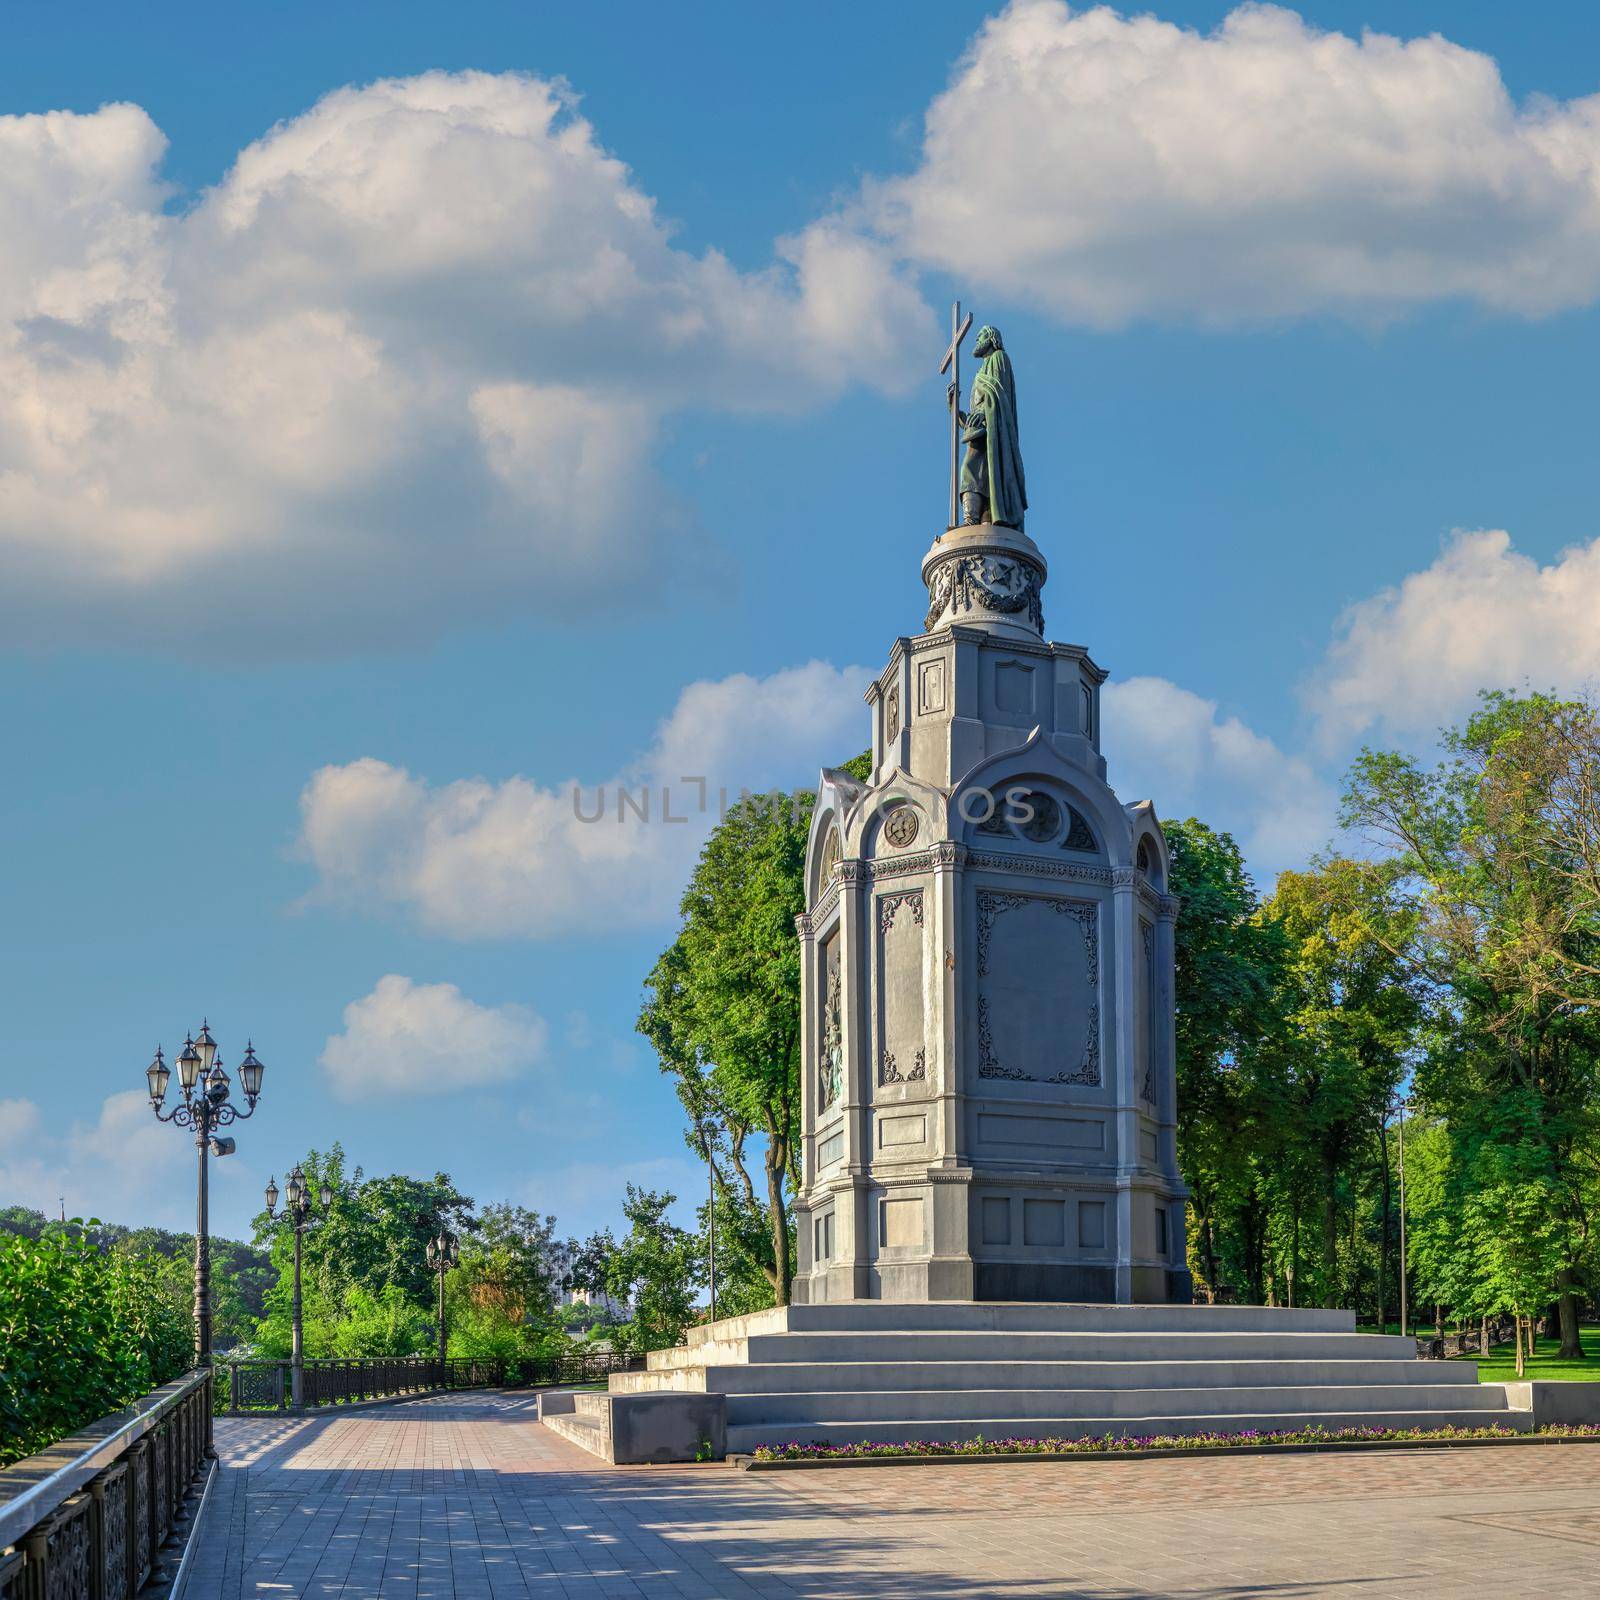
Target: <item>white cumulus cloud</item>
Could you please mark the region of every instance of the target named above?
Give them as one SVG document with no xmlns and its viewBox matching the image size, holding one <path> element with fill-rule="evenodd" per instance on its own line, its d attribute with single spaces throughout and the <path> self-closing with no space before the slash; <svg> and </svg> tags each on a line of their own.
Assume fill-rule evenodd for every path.
<svg viewBox="0 0 1600 1600">
<path fill-rule="evenodd" d="M 1241 321 L 1323 312 L 1371 317 L 1456 297 L 1517 313 L 1542 313 L 1592 301 L 1600 284 L 1600 97 L 1515 104 L 1493 59 L 1435 34 L 1407 41 L 1369 30 L 1358 39 L 1316 28 L 1288 9 L 1246 3 L 1208 33 L 1102 6 L 1075 10 L 1058 0 L 1016 0 L 982 28 L 925 117 L 920 164 L 907 176 L 866 185 L 863 213 L 911 261 L 938 268 L 985 292 L 1025 298 L 1072 322 L 1111 327 L 1142 316 Z"/>
<path fill-rule="evenodd" d="M 1138 677 L 1106 683 L 1103 692 L 1103 740 L 1110 780 L 1125 803 L 1150 797 L 1164 821 L 1193 815 L 1236 838 L 1258 879 L 1267 888 L 1279 870 L 1303 865 L 1310 854 L 1330 843 L 1335 830 L 1335 799 L 1332 786 L 1307 758 L 1288 752 L 1235 717 L 1221 715 L 1216 703 L 1159 677 Z"/>
<path fill-rule="evenodd" d="M 670 914 L 698 848 L 721 812 L 746 789 L 756 793 L 809 787 L 820 766 L 855 756 L 867 741 L 867 717 L 860 697 L 870 672 L 813 662 L 759 678 L 743 674 L 687 686 L 647 751 L 600 778 L 545 784 L 518 775 L 499 781 L 474 777 L 437 785 L 372 756 L 318 770 L 301 793 L 301 848 L 319 876 L 311 898 L 364 910 L 398 907 L 425 928 L 457 937 L 550 936 L 656 923 Z"/>
<path fill-rule="evenodd" d="M 355 1103 L 374 1094 L 431 1095 L 515 1078 L 540 1059 L 546 1047 L 547 1029 L 543 1019 L 520 1005 L 483 1006 L 475 1003 L 451 983 L 421 984 L 392 973 L 381 978 L 369 994 L 347 1005 L 343 1013 L 344 1031 L 327 1039 L 320 1059 L 338 1098 Z"/>
<path fill-rule="evenodd" d="M 692 510 L 676 504 L 654 467 L 660 423 L 681 406 L 770 409 L 813 405 L 853 382 L 894 388 L 931 335 L 931 316 L 883 244 L 824 220 L 777 245 L 768 269 L 741 273 L 717 252 L 689 253 L 560 85 L 517 74 L 435 73 L 336 91 L 244 149 L 222 180 L 185 210 L 172 210 L 160 175 L 165 138 L 138 106 L 0 118 L 0 616 L 9 638 L 58 637 L 63 614 L 101 638 L 148 641 L 224 627 L 237 647 L 328 649 L 560 599 L 558 610 L 651 592 L 696 533 Z"/>
<path fill-rule="evenodd" d="M 1516 551 L 1505 530 L 1457 533 L 1431 565 L 1351 607 L 1339 622 L 1324 661 L 1304 690 L 1325 748 L 1338 748 L 1375 729 L 1405 741 L 1430 734 L 1470 712 L 1480 689 L 1580 689 L 1600 677 L 1600 539 L 1569 548 L 1546 566 Z"/>
<path fill-rule="evenodd" d="M 133 1226 L 160 1226 L 175 1231 L 193 1231 L 195 1213 L 194 1147 L 192 1137 L 156 1121 L 142 1087 L 108 1095 L 90 1117 L 60 1126 L 46 1120 L 37 1104 L 25 1098 L 0 1099 L 0 1193 L 8 1204 L 26 1205 L 54 1217 L 62 1207 L 68 1215 Z M 251 1163 L 247 1139 L 239 1138 L 239 1153 L 209 1165 L 213 1216 L 246 1217 L 258 1210 L 264 1178 Z"/>
</svg>

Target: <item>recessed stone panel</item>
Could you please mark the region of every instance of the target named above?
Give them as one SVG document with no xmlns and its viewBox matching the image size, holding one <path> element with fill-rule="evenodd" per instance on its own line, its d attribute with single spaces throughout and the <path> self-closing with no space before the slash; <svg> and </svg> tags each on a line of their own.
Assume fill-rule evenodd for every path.
<svg viewBox="0 0 1600 1600">
<path fill-rule="evenodd" d="M 1103 1151 L 1106 1143 L 1106 1123 L 1098 1119 L 1041 1116 L 1034 1114 L 1015 1114 L 980 1112 L 977 1118 L 977 1133 L 979 1142 L 996 1145 L 1029 1146 L 1046 1149 Z"/>
<path fill-rule="evenodd" d="M 1028 1246 L 1059 1247 L 1065 1243 L 1064 1200 L 1027 1198 L 1023 1200 L 1024 1242 Z"/>
<path fill-rule="evenodd" d="M 924 971 L 925 897 L 922 888 L 908 888 L 880 894 L 876 901 L 877 972 L 879 1003 L 879 1041 L 876 1081 L 879 1085 L 916 1085 L 927 1081 L 926 1017 Z"/>
<path fill-rule="evenodd" d="M 982 1242 L 987 1245 L 1009 1245 L 1011 1241 L 1011 1200 L 1007 1197 L 985 1196 L 981 1202 L 981 1232 Z"/>
<path fill-rule="evenodd" d="M 1083 1249 L 1103 1249 L 1106 1244 L 1106 1202 L 1097 1200 L 1080 1200 L 1077 1204 L 1078 1243 Z"/>
<path fill-rule="evenodd" d="M 880 1116 L 877 1123 L 879 1148 L 884 1148 L 922 1143 L 925 1139 L 926 1119 L 923 1114 L 898 1116 Z"/>
<path fill-rule="evenodd" d="M 982 888 L 976 892 L 978 1076 L 1011 1081 L 1097 1086 L 1101 1083 L 1099 1027 L 1099 907 L 1092 900 Z"/>
<path fill-rule="evenodd" d="M 880 1202 L 881 1241 L 885 1248 L 920 1248 L 924 1243 L 924 1205 L 922 1199 L 918 1198 L 886 1198 Z"/>
</svg>

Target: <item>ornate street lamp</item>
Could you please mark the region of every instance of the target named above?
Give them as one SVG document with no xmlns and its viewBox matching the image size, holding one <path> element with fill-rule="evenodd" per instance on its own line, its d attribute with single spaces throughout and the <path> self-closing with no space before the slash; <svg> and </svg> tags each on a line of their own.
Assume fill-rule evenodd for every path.
<svg viewBox="0 0 1600 1600">
<path fill-rule="evenodd" d="M 231 1084 L 205 1020 L 197 1037 L 188 1035 L 177 1062 L 181 1099 L 169 1113 L 163 1110 L 171 1075 L 159 1046 L 146 1074 L 151 1107 L 158 1120 L 193 1130 L 197 1152 L 197 1213 L 194 1304 L 197 1367 L 208 1368 L 213 1364 L 210 1283 L 208 1157 L 232 1154 L 235 1140 L 218 1136 L 216 1130 L 252 1115 L 260 1098 L 264 1068 L 249 1042 L 238 1072 L 247 1110 L 229 1101 Z M 214 1459 L 209 1407 L 206 1413 L 206 1456 Z"/>
<path fill-rule="evenodd" d="M 319 1185 L 320 1214 L 314 1203 L 303 1171 L 298 1162 L 288 1177 L 283 1218 L 294 1232 L 293 1269 L 291 1389 L 293 1407 L 298 1411 L 303 1405 L 303 1343 L 301 1275 L 302 1267 L 302 1239 L 308 1228 L 325 1217 L 332 1204 L 333 1192 L 326 1180 Z M 266 1207 L 269 1217 L 277 1220 L 276 1208 L 280 1193 L 272 1177 L 265 1191 Z"/>
<path fill-rule="evenodd" d="M 438 1354 L 441 1365 L 440 1380 L 443 1383 L 443 1364 L 446 1359 L 447 1343 L 444 1298 L 444 1284 L 446 1271 L 459 1262 L 459 1244 L 457 1238 L 442 1228 L 438 1236 L 427 1241 L 425 1252 L 428 1268 L 437 1275 L 438 1335 Z"/>
</svg>

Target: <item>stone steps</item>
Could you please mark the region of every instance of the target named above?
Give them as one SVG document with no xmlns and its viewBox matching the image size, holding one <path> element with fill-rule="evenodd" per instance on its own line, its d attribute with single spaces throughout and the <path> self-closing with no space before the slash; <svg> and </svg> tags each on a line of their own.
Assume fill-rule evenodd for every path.
<svg viewBox="0 0 1600 1600">
<path fill-rule="evenodd" d="M 1180 1389 L 1131 1387 L 1118 1390 L 1013 1389 L 792 1391 L 726 1394 L 727 1426 L 766 1424 L 781 1428 L 815 1422 L 844 1423 L 888 1421 L 943 1420 L 958 1415 L 975 1424 L 1075 1418 L 1132 1419 L 1160 1416 L 1170 1419 L 1270 1413 L 1299 1416 L 1338 1413 L 1404 1412 L 1410 1414 L 1504 1412 L 1504 1397 L 1494 1389 L 1475 1385 L 1421 1385 L 1392 1386 L 1330 1385 Z"/>
<path fill-rule="evenodd" d="M 685 1340 L 690 1347 L 761 1334 L 819 1332 L 1019 1332 L 1250 1333 L 1354 1333 L 1354 1313 L 1339 1309 L 1190 1305 L 1110 1305 L 1051 1302 L 952 1302 L 918 1303 L 859 1301 L 780 1307 L 688 1328 Z"/>
<path fill-rule="evenodd" d="M 1532 1411 L 1509 1407 L 1504 1386 L 1480 1386 L 1470 1363 L 1421 1362 L 1409 1338 L 1355 1333 L 1351 1313 L 1240 1307 L 865 1303 L 781 1307 L 693 1330 L 686 1345 L 652 1354 L 646 1371 L 613 1375 L 608 1395 L 578 1396 L 569 1409 L 576 1419 L 610 1408 L 588 1428 L 573 1420 L 566 1433 L 614 1460 L 690 1459 L 708 1438 L 736 1451 L 794 1440 L 838 1442 L 1024 1436 L 1270 1431 L 1318 1426 L 1388 1428 L 1531 1424 Z"/>
<path fill-rule="evenodd" d="M 1034 1417 L 1010 1426 L 1005 1422 L 952 1414 L 942 1418 L 899 1418 L 894 1420 L 805 1422 L 787 1428 L 769 1422 L 728 1426 L 726 1436 L 729 1453 L 748 1453 L 760 1446 L 787 1443 L 891 1443 L 915 1440 L 954 1442 L 981 1437 L 1085 1438 L 1285 1431 L 1317 1426 L 1330 1430 L 1349 1428 L 1424 1428 L 1500 1426 L 1526 1432 L 1533 1426 L 1531 1412 L 1464 1410 L 1395 1411 L 1386 1408 L 1378 1410 L 1193 1414 L 1177 1416 L 1155 1412 L 1139 1417 Z"/>
<path fill-rule="evenodd" d="M 1116 1390 L 1135 1382 L 1142 1388 L 1210 1388 L 1318 1386 L 1330 1385 L 1383 1386 L 1476 1387 L 1476 1365 L 1416 1360 L 1374 1360 L 1146 1361 L 1094 1362 L 1006 1359 L 978 1361 L 886 1361 L 688 1365 L 614 1375 L 611 1391 L 625 1393 L 707 1390 L 728 1393 L 801 1391 L 996 1390 L 1019 1388 L 1057 1388 L 1065 1390 Z"/>
<path fill-rule="evenodd" d="M 603 1459 L 611 1459 L 611 1413 L 608 1394 L 601 1392 L 555 1392 L 540 1396 L 539 1420 L 561 1436 Z"/>
<path fill-rule="evenodd" d="M 1417 1359 L 1415 1342 L 1404 1337 L 1346 1332 L 1253 1332 L 895 1331 L 775 1333 L 709 1340 L 650 1353 L 647 1370 L 661 1371 L 679 1367 L 781 1363 L 830 1364 L 882 1361 L 987 1361 L 992 1360 L 1132 1362 L 1146 1360 L 1256 1360 Z"/>
</svg>

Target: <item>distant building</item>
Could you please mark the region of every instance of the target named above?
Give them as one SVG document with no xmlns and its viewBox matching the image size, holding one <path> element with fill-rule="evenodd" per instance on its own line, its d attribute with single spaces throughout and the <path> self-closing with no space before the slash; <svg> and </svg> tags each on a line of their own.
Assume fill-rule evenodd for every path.
<svg viewBox="0 0 1600 1600">
<path fill-rule="evenodd" d="M 575 1305 L 586 1305 L 600 1316 L 608 1319 L 625 1320 L 629 1314 L 629 1308 L 626 1302 L 617 1300 L 608 1293 L 584 1288 L 573 1288 L 570 1292 L 569 1303 Z"/>
</svg>

